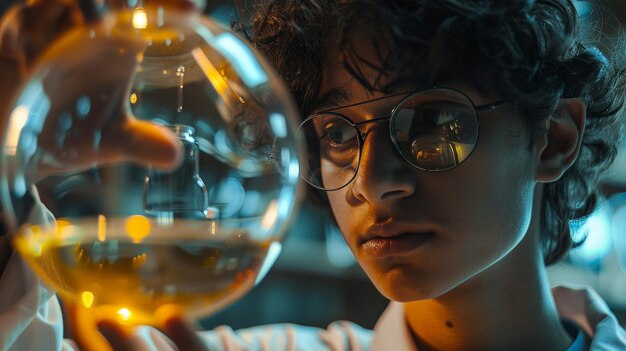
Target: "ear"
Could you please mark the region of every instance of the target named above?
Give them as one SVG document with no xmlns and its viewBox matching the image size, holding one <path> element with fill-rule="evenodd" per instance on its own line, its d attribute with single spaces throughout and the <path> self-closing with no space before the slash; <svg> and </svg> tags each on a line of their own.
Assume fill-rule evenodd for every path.
<svg viewBox="0 0 626 351">
<path fill-rule="evenodd" d="M 567 98 L 560 101 L 556 112 L 547 122 L 547 129 L 538 140 L 536 158 L 537 162 L 536 173 L 536 181 L 547 183 L 557 181 L 574 162 L 578 156 L 580 149 L 586 121 L 586 104 L 581 98 Z"/>
</svg>

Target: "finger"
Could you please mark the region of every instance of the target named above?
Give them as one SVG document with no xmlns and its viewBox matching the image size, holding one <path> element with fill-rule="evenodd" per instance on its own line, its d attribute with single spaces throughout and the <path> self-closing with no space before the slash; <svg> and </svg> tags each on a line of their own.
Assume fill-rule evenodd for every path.
<svg viewBox="0 0 626 351">
<path fill-rule="evenodd" d="M 85 308 L 70 301 L 64 301 L 64 305 L 65 313 L 68 318 L 69 324 L 74 336 L 74 340 L 81 351 L 113 351 L 111 347 L 103 335 L 98 332 L 97 325 L 93 315 L 88 312 Z"/>
<path fill-rule="evenodd" d="M 118 323 L 108 320 L 103 320 L 98 322 L 97 326 L 99 331 L 106 339 L 110 345 L 114 350 L 126 351 L 130 351 L 137 350 L 138 348 L 132 334 L 129 330 Z"/>
<path fill-rule="evenodd" d="M 197 333 L 192 323 L 185 318 L 183 312 L 178 307 L 171 305 L 161 306 L 157 312 L 156 316 L 160 323 L 162 331 L 169 337 L 180 350 L 189 351 L 209 351 L 206 345 Z"/>
<path fill-rule="evenodd" d="M 61 165 L 50 166 L 42 163 L 38 164 L 36 179 L 41 179 L 48 175 L 79 171 L 90 168 L 97 164 L 101 166 L 130 162 L 146 167 L 150 166 L 165 170 L 173 170 L 179 166 L 183 158 L 183 145 L 175 134 L 165 127 L 146 121 L 140 121 L 130 117 L 125 120 L 117 120 L 103 131 L 100 144 L 97 150 L 92 148 L 93 140 L 84 137 L 84 143 L 66 142 L 72 146 L 55 153 L 48 153 L 44 150 L 41 154 L 46 154 L 58 161 Z M 64 155 L 63 150 L 69 150 L 68 155 Z"/>
<path fill-rule="evenodd" d="M 167 128 L 151 122 L 139 120 L 129 117 L 124 127 L 113 132 L 113 134 L 103 135 L 103 143 L 102 152 L 105 159 L 98 160 L 103 163 L 107 163 L 110 161 L 129 160 L 141 165 L 147 166 L 151 165 L 163 169 L 174 169 L 181 164 L 183 156 L 183 148 L 182 144 L 176 135 Z"/>
</svg>

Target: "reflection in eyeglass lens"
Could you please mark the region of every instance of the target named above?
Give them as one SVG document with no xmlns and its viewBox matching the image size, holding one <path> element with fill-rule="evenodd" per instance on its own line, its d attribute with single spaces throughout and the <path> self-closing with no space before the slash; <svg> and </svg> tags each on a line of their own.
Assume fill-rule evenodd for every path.
<svg viewBox="0 0 626 351">
<path fill-rule="evenodd" d="M 392 135 L 400 152 L 407 161 L 420 169 L 429 170 L 443 170 L 453 168 L 464 160 L 471 152 L 477 139 L 478 126 L 477 119 L 473 105 L 463 97 L 454 95 L 447 96 L 429 95 L 418 95 L 413 98 L 409 98 L 402 103 L 398 107 L 390 125 Z"/>
<path fill-rule="evenodd" d="M 414 157 L 414 163 L 422 168 L 434 170 L 444 168 L 450 168 L 455 166 L 460 162 L 456 150 L 455 145 L 444 139 L 434 136 L 426 136 L 415 140 L 411 145 L 411 153 Z"/>
</svg>

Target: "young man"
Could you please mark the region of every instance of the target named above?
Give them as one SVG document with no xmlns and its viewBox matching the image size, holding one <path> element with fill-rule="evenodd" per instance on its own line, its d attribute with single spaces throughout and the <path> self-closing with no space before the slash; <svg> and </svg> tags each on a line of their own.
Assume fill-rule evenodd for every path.
<svg viewBox="0 0 626 351">
<path fill-rule="evenodd" d="M 567 222 L 590 214 L 598 201 L 597 177 L 614 158 L 616 115 L 623 102 L 624 74 L 597 49 L 581 41 L 574 3 L 564 0 L 491 2 L 451 0 L 445 1 L 325 1 L 274 3 L 254 15 L 249 37 L 286 79 L 305 116 L 312 115 L 303 124 L 311 156 L 304 178 L 322 194 L 354 255 L 379 291 L 393 302 L 378 326 L 393 318 L 407 333 L 398 337 L 422 350 L 566 349 L 577 336 L 567 332 L 567 316 L 557 314 L 567 308 L 560 290 L 555 290 L 556 305 L 545 277 L 545 266 L 559 261 L 574 244 Z M 385 334 L 393 335 L 395 327 L 374 335 L 374 347 Z M 578 326 L 592 335 L 589 326 Z"/>
<path fill-rule="evenodd" d="M 617 114 L 623 104 L 624 74 L 607 55 L 581 41 L 575 8 L 569 0 L 539 0 L 481 1 L 459 0 L 423 1 L 275 1 L 252 14 L 248 37 L 270 60 L 291 88 L 304 116 L 301 131 L 306 137 L 310 154 L 303 176 L 320 202 L 328 205 L 353 254 L 380 292 L 392 301 L 372 333 L 348 322 L 333 323 L 327 330 L 290 326 L 273 326 L 234 332 L 225 328 L 196 336 L 180 324 L 166 331 L 183 349 L 205 349 L 205 343 L 216 349 L 224 349 L 455 350 L 626 350 L 626 334 L 601 299 L 593 291 L 561 288 L 550 290 L 544 266 L 559 261 L 574 244 L 567 222 L 590 215 L 599 199 L 598 176 L 609 166 L 616 153 Z M 103 330 L 117 349 L 139 349 L 138 342 L 108 323 Z M 152 334 L 150 341 L 163 340 Z M 90 347 L 82 337 L 83 348 Z"/>
</svg>

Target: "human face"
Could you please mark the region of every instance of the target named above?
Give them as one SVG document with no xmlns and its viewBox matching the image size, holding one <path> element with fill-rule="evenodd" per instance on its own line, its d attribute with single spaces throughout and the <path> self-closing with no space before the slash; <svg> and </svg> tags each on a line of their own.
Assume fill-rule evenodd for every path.
<svg viewBox="0 0 626 351">
<path fill-rule="evenodd" d="M 381 293 L 390 299 L 403 302 L 440 296 L 497 264 L 515 248 L 526 234 L 529 227 L 533 201 L 535 152 L 527 150 L 529 140 L 524 123 L 511 109 L 506 107 L 481 114 L 480 137 L 471 157 L 454 169 L 440 172 L 426 172 L 411 166 L 398 155 L 390 139 L 386 124 L 369 123 L 365 132 L 368 136 L 363 145 L 359 169 L 349 186 L 327 193 L 333 215 L 355 257 Z M 340 88 L 349 93 L 349 97 L 341 102 L 342 106 L 382 97 L 380 93 L 370 94 L 339 65 L 326 66 L 321 94 Z M 388 115 L 390 109 L 398 103 L 397 99 L 389 98 L 388 104 L 362 104 L 341 109 L 341 113 L 356 123 Z M 445 84 L 462 91 L 469 96 L 477 106 L 498 100 L 498 96 L 484 96 L 462 84 Z"/>
</svg>

